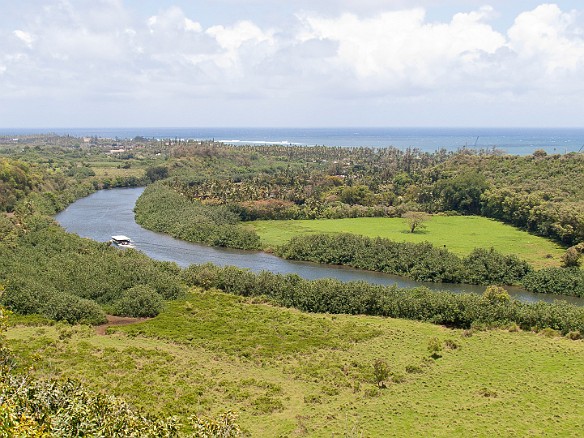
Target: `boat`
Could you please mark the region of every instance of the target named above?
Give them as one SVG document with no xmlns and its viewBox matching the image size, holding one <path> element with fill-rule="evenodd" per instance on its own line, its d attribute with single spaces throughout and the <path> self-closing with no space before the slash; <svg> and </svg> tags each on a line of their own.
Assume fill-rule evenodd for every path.
<svg viewBox="0 0 584 438">
<path fill-rule="evenodd" d="M 114 245 L 121 248 L 135 248 L 135 247 L 133 243 L 129 237 L 122 235 L 113 235 L 115 236 L 111 236 L 111 240 L 110 242 Z"/>
</svg>

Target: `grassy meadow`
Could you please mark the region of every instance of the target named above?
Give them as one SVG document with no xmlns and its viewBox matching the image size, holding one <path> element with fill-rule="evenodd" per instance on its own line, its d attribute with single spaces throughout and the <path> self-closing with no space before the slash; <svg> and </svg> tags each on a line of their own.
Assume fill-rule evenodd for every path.
<svg viewBox="0 0 584 438">
<path fill-rule="evenodd" d="M 316 233 L 349 233 L 372 237 L 382 237 L 397 241 L 404 241 L 417 243 L 427 241 L 436 246 L 444 246 L 452 252 L 460 256 L 468 255 L 474 248 L 492 248 L 504 254 L 514 254 L 539 268 L 551 266 L 559 266 L 561 256 L 566 249 L 548 239 L 533 235 L 492 219 L 476 216 L 447 216 L 435 215 L 425 223 L 426 227 L 411 234 L 403 218 L 359 218 L 337 219 L 268 221 L 259 221 L 249 222 L 260 236 L 263 246 L 273 248 L 286 242 L 296 235 Z"/>
<path fill-rule="evenodd" d="M 121 167 L 120 162 L 114 161 L 106 161 L 102 162 L 91 162 L 88 164 L 98 178 L 109 177 L 134 177 L 139 178 L 143 177 L 145 173 L 144 169 L 139 167 L 135 167 L 125 168 Z"/>
<path fill-rule="evenodd" d="M 154 319 L 131 325 L 110 328 L 104 337 L 87 326 L 12 326 L 7 335 L 22 367 L 32 366 L 34 375 L 50 377 L 60 376 L 80 379 L 98 391 L 119 396 L 150 411 L 176 415 L 185 418 L 193 414 L 215 414 L 229 409 L 238 413 L 241 426 L 252 436 L 372 436 L 579 436 L 584 426 L 581 405 L 584 398 L 584 342 L 548 335 L 526 332 L 453 330 L 431 324 L 375 317 L 311 314 L 274 307 L 262 302 L 211 291 L 194 290 L 184 299 L 167 303 L 167 309 Z M 372 366 L 378 358 L 387 363 L 390 373 L 383 388 L 378 388 Z M 444 348 L 439 357 L 431 358 L 427 344 L 436 337 Z"/>
</svg>

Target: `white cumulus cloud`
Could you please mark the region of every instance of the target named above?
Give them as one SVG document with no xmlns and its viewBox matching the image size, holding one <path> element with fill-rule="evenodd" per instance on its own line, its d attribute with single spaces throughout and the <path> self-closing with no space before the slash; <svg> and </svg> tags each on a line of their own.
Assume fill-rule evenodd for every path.
<svg viewBox="0 0 584 438">
<path fill-rule="evenodd" d="M 575 12 L 564 12 L 555 4 L 543 4 L 533 10 L 520 14 L 516 19 L 514 25 L 508 30 L 509 40 L 509 47 L 516 52 L 522 61 L 537 63 L 544 72 L 549 75 L 565 72 L 577 72 L 581 73 L 584 66 L 584 48 L 583 29 L 577 26 L 576 18 L 579 15 Z"/>
<path fill-rule="evenodd" d="M 446 99 L 464 104 L 469 102 L 487 104 L 494 101 L 532 106 L 538 100 L 549 103 L 560 96 L 574 107 L 584 100 L 584 31 L 581 12 L 562 9 L 558 4 L 540 4 L 515 15 L 505 30 L 493 25 L 500 11 L 473 1 L 474 9 L 452 14 L 441 20 L 429 18 L 429 8 L 439 3 L 428 0 L 415 3 L 428 7 L 411 7 L 409 2 L 399 0 L 367 1 L 354 8 L 351 1 L 314 3 L 320 12 L 298 11 L 288 13 L 283 20 L 253 20 L 253 14 L 211 23 L 203 8 L 195 9 L 179 0 L 138 16 L 131 6 L 148 8 L 143 3 L 126 0 L 32 0 L 22 14 L 17 14 L 19 6 L 14 2 L 7 11 L 12 19 L 0 20 L 0 95 L 5 102 L 10 98 L 47 99 L 56 96 L 72 102 L 109 101 L 120 103 L 135 102 L 137 110 L 143 108 L 142 102 L 158 102 L 160 109 L 181 99 L 186 107 L 200 99 L 214 99 L 227 105 L 235 99 L 254 101 L 273 112 L 269 102 L 294 101 L 297 108 L 313 106 L 318 102 L 329 101 L 329 107 L 349 108 L 351 103 L 368 101 L 390 105 L 422 103 L 439 109 Z M 290 1 L 277 3 L 287 11 L 292 8 Z M 309 8 L 311 2 L 301 1 L 302 8 Z M 342 100 L 346 105 L 330 103 Z"/>
</svg>

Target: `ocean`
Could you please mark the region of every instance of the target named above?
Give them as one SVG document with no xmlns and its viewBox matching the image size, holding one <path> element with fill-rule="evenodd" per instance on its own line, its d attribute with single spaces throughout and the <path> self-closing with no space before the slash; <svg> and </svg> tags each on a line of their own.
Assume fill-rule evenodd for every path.
<svg viewBox="0 0 584 438">
<path fill-rule="evenodd" d="M 541 148 L 550 154 L 561 154 L 584 151 L 584 128 L 370 128 L 242 128 L 229 127 L 225 128 L 159 128 L 146 127 L 142 128 L 70 128 L 0 129 L 0 136 L 16 136 L 29 134 L 52 133 L 79 137 L 90 136 L 117 139 L 127 139 L 139 136 L 158 139 L 181 139 L 214 140 L 232 144 L 264 144 L 354 147 L 368 147 L 383 148 L 392 146 L 399 149 L 416 148 L 426 152 L 433 152 L 440 149 L 454 151 L 462 148 L 477 149 L 496 149 L 513 155 L 528 155 Z"/>
</svg>

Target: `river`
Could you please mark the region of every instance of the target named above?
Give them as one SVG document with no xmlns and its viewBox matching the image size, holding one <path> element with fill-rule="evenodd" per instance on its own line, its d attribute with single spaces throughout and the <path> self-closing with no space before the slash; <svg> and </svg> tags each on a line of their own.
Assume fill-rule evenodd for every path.
<svg viewBox="0 0 584 438">
<path fill-rule="evenodd" d="M 438 283 L 428 283 L 418 282 L 402 277 L 344 267 L 286 260 L 263 252 L 247 251 L 210 247 L 178 240 L 167 235 L 147 230 L 135 223 L 133 209 L 136 201 L 144 188 L 121 188 L 123 189 L 102 190 L 75 202 L 54 218 L 69 232 L 98 241 L 108 241 L 112 235 L 127 235 L 134 241 L 136 248 L 154 259 L 175 262 L 182 267 L 209 262 L 220 266 L 231 265 L 257 272 L 264 270 L 282 274 L 294 273 L 306 279 L 333 278 L 343 281 L 365 281 L 376 284 L 389 285 L 396 284 L 400 287 L 410 287 L 425 286 L 434 290 L 443 290 L 455 292 L 482 293 L 486 287 L 473 285 Z M 559 298 L 578 305 L 584 305 L 584 299 L 573 297 L 555 296 L 531 293 L 515 287 L 507 287 L 508 291 L 513 297 L 525 301 L 544 301 L 551 302 Z"/>
</svg>

